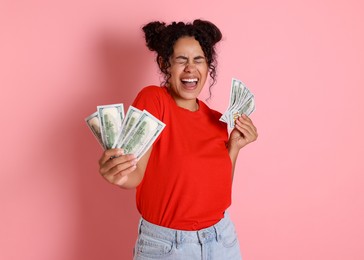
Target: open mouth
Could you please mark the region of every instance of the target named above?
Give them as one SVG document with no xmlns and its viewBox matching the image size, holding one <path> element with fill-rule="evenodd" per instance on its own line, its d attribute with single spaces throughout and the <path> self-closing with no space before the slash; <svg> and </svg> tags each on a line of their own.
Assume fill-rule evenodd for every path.
<svg viewBox="0 0 364 260">
<path fill-rule="evenodd" d="M 185 88 L 189 89 L 193 89 L 197 86 L 198 80 L 197 78 L 187 78 L 185 79 L 181 79 L 181 81 Z"/>
</svg>

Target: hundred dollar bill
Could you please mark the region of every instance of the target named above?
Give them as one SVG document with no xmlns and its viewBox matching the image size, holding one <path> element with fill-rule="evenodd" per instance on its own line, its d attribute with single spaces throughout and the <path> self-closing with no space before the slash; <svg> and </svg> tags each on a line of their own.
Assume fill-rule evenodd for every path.
<svg viewBox="0 0 364 260">
<path fill-rule="evenodd" d="M 255 108 L 255 102 L 254 95 L 251 95 L 249 99 L 246 100 L 246 101 L 238 112 L 240 115 L 244 114 L 248 116 L 252 113 L 254 112 Z"/>
<path fill-rule="evenodd" d="M 166 125 L 148 112 L 144 110 L 139 118 L 137 123 L 132 127 L 127 135 L 119 146 L 118 148 L 123 148 L 125 154 L 134 154 L 138 158 L 146 152 L 146 147 L 151 145 L 160 134 Z"/>
<path fill-rule="evenodd" d="M 227 114 L 229 109 L 230 108 L 234 105 L 237 99 L 236 96 L 237 96 L 237 92 L 236 87 L 237 87 L 235 83 L 235 79 L 232 79 L 232 84 L 230 90 L 230 95 L 229 104 L 228 108 L 221 117 L 220 120 L 224 122 L 227 122 L 228 120 Z"/>
<path fill-rule="evenodd" d="M 122 124 L 124 117 L 124 107 L 122 103 L 117 104 L 97 106 L 98 113 L 100 122 L 100 126 L 102 141 L 106 149 L 111 149 L 116 139 L 118 134 L 121 130 Z"/>
<path fill-rule="evenodd" d="M 234 106 L 231 107 L 230 110 L 235 110 L 233 111 L 239 110 L 246 100 L 252 95 L 250 91 L 243 82 L 239 81 L 235 79 L 233 80 L 238 81 L 239 85 L 237 99 L 237 101 Z"/>
<path fill-rule="evenodd" d="M 100 128 L 100 124 L 97 111 L 86 118 L 85 117 L 85 121 L 91 131 L 104 150 L 105 148 L 105 147 L 102 141 L 101 133 Z"/>
<path fill-rule="evenodd" d="M 241 82 L 236 79 L 233 78 L 232 81 L 232 83 L 230 95 L 230 101 L 229 106 L 230 108 L 235 106 L 239 101 L 241 97 L 243 90 L 241 84 Z"/>
<path fill-rule="evenodd" d="M 130 106 L 126 114 L 122 124 L 121 130 L 118 135 L 112 147 L 113 148 L 120 148 L 120 145 L 130 130 L 138 121 L 138 119 L 142 113 L 142 111 L 132 106 Z"/>
<path fill-rule="evenodd" d="M 225 112 L 221 118 L 221 121 L 228 122 L 229 120 L 229 114 L 231 110 L 232 110 L 239 105 L 240 100 L 241 101 L 244 90 L 242 83 L 242 82 L 234 78 L 232 80 L 230 95 L 230 99 L 228 108 Z"/>
<path fill-rule="evenodd" d="M 229 128 L 233 128 L 235 124 L 236 119 L 243 114 L 250 115 L 255 109 L 255 105 L 254 96 L 242 81 L 233 78 L 231 87 L 229 107 L 221 117 L 220 120 L 228 124 Z"/>
<path fill-rule="evenodd" d="M 239 110 L 231 111 L 230 117 L 228 118 L 232 118 L 229 121 L 230 127 L 234 127 L 234 123 L 237 118 L 243 114 L 247 115 L 248 117 L 255 109 L 255 102 L 253 94 L 249 99 L 244 102 L 244 105 L 239 108 Z"/>
<path fill-rule="evenodd" d="M 141 158 L 149 149 L 150 148 L 161 133 L 163 129 L 166 126 L 163 124 L 158 124 L 157 128 L 153 131 L 152 130 L 148 138 L 150 140 L 142 147 L 141 148 L 136 154 L 137 158 Z"/>
<path fill-rule="evenodd" d="M 243 84 L 242 85 L 243 90 L 241 95 L 239 98 L 239 102 L 233 107 L 229 109 L 229 125 L 232 129 L 233 128 L 235 124 L 235 120 L 246 110 L 245 106 L 246 102 L 252 98 L 253 96 L 248 88 Z"/>
</svg>

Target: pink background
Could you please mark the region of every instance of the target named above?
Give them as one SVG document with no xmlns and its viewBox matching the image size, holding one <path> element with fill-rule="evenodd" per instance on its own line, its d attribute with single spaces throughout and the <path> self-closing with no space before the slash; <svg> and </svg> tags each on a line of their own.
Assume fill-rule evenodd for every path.
<svg viewBox="0 0 364 260">
<path fill-rule="evenodd" d="M 97 105 L 124 102 L 127 108 L 143 85 L 160 83 L 153 55 L 145 48 L 140 27 L 151 20 L 173 21 L 200 18 L 211 20 L 221 28 L 224 38 L 219 47 L 219 77 L 210 106 L 223 112 L 228 104 L 231 78 L 236 77 L 244 81 L 255 94 L 257 109 L 252 117 L 259 130 L 259 140 L 241 152 L 234 180 L 233 203 L 230 212 L 236 224 L 245 260 L 364 260 L 364 199 L 363 195 L 364 169 L 364 109 L 362 101 L 364 97 L 364 3 L 358 0 L 252 1 L 161 1 L 137 1 L 94 0 L 53 1 L 39 0 L 23 1 L 1 0 L 0 5 L 0 71 L 2 127 L 1 133 L 0 228 L 0 260 L 69 260 L 130 259 L 139 217 L 134 204 L 134 191 L 125 191 L 106 183 L 98 174 L 98 160 L 102 151 L 86 126 L 84 118 L 95 111 Z"/>
</svg>

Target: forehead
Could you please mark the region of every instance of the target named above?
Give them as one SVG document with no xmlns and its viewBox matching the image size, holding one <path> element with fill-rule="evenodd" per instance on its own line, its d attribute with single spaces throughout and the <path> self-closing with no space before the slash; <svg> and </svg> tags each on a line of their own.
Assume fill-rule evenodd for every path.
<svg viewBox="0 0 364 260">
<path fill-rule="evenodd" d="M 198 41 L 193 37 L 181 37 L 176 41 L 174 46 L 173 48 L 174 52 L 174 56 L 179 55 L 204 55 L 204 53 Z"/>
</svg>

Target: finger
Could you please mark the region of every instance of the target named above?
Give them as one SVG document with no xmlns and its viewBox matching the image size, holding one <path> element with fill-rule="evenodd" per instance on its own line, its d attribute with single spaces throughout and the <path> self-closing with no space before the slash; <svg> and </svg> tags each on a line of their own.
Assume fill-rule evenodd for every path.
<svg viewBox="0 0 364 260">
<path fill-rule="evenodd" d="M 119 175 L 114 179 L 113 183 L 120 186 L 122 185 L 128 180 L 128 176 L 123 176 Z"/>
<path fill-rule="evenodd" d="M 249 126 L 245 124 L 236 124 L 236 129 L 242 134 L 244 139 L 249 142 L 251 142 L 257 139 L 257 135 L 255 131 Z"/>
<path fill-rule="evenodd" d="M 128 177 L 128 175 L 136 169 L 136 165 L 132 166 L 123 171 L 118 173 L 119 174 L 106 174 L 102 176 L 111 183 L 118 185 L 122 185 L 123 184 L 127 181 Z"/>
<path fill-rule="evenodd" d="M 241 119 L 236 121 L 236 125 L 234 125 L 238 127 L 238 131 L 240 129 L 246 129 L 249 133 L 254 134 L 255 130 L 252 124 Z"/>
<path fill-rule="evenodd" d="M 128 174 L 134 170 L 135 170 L 138 160 L 139 159 L 134 158 L 133 160 L 129 160 L 117 165 L 111 169 L 110 168 L 110 173 L 114 175 L 120 174 L 124 176 L 124 175 Z M 130 169 L 131 168 L 133 169 Z"/>
<path fill-rule="evenodd" d="M 119 175 L 123 176 L 127 176 L 134 171 L 137 167 L 136 163 L 134 164 L 128 168 L 127 168 L 118 174 Z"/>
<path fill-rule="evenodd" d="M 241 125 L 243 124 L 247 125 L 255 132 L 257 132 L 257 129 L 250 118 L 249 118 L 245 115 L 244 115 L 240 117 L 236 120 L 236 123 Z"/>
<path fill-rule="evenodd" d="M 123 155 L 123 151 L 122 149 L 114 148 L 116 149 L 111 149 L 104 151 L 104 152 L 102 156 L 99 161 L 99 165 L 101 166 L 111 158 L 117 157 Z"/>
<path fill-rule="evenodd" d="M 251 134 L 247 129 L 242 126 L 236 125 L 235 127 L 236 129 L 244 139 L 248 138 Z"/>
<path fill-rule="evenodd" d="M 242 114 L 239 118 L 244 120 L 244 121 L 248 122 L 253 125 L 254 125 L 252 119 L 248 116 L 246 114 Z"/>
<path fill-rule="evenodd" d="M 135 165 L 137 161 L 138 161 L 134 154 L 126 154 L 128 155 L 123 155 L 119 157 L 114 158 L 109 160 L 106 164 L 109 168 L 109 169 L 113 168 L 118 165 L 129 164 Z"/>
<path fill-rule="evenodd" d="M 117 174 L 121 174 L 125 171 L 128 173 L 126 170 L 131 167 L 136 166 L 138 159 L 136 159 L 134 155 L 126 155 L 121 157 L 124 157 L 122 158 L 118 158 L 114 159 L 109 162 L 106 163 L 104 169 L 103 167 L 100 171 L 101 174 L 104 175 L 112 176 Z M 116 161 L 117 160 L 122 162 L 116 163 L 115 164 L 114 160 Z"/>
<path fill-rule="evenodd" d="M 122 155 L 118 157 L 114 157 L 113 159 L 108 159 L 104 164 L 100 166 L 99 172 L 103 175 L 107 174 L 112 168 L 119 164 L 125 163 L 127 161 L 134 160 L 135 158 L 135 156 L 131 154 L 127 155 Z"/>
<path fill-rule="evenodd" d="M 127 181 L 128 177 L 129 176 L 115 175 L 104 175 L 103 177 L 109 182 L 113 184 L 121 185 Z"/>
<path fill-rule="evenodd" d="M 248 115 L 244 114 L 242 114 L 240 118 L 242 118 L 250 122 L 252 122 L 252 121 Z"/>
<path fill-rule="evenodd" d="M 245 123 L 249 124 L 250 125 L 251 125 L 255 130 L 256 128 L 253 122 L 247 115 L 243 114 L 242 116 L 238 118 L 239 121 Z"/>
</svg>

